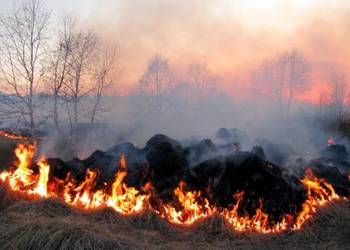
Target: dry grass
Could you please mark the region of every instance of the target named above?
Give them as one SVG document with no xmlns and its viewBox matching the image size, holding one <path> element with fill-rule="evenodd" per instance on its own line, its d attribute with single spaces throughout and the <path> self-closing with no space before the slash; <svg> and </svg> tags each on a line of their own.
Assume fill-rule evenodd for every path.
<svg viewBox="0 0 350 250">
<path fill-rule="evenodd" d="M 275 235 L 260 235 L 252 233 L 243 234 L 232 232 L 225 224 L 224 219 L 215 217 L 202 222 L 190 228 L 181 228 L 173 226 L 151 213 L 147 213 L 136 216 L 122 216 L 109 209 L 88 212 L 75 209 L 68 206 L 62 202 L 54 199 L 29 201 L 10 192 L 4 188 L 0 188 L 0 249 L 139 249 L 230 249 L 337 249 L 350 248 L 350 203 L 345 201 L 336 203 L 320 210 L 316 217 L 305 226 L 303 230 Z"/>
<path fill-rule="evenodd" d="M 109 209 L 97 211 L 79 211 L 70 207 L 58 200 L 50 199 L 46 200 L 30 201 L 0 185 L 0 249 L 134 249 L 267 249 L 350 249 L 350 202 L 338 202 L 320 210 L 316 216 L 301 230 L 297 232 L 292 232 L 275 235 L 260 235 L 252 233 L 237 233 L 230 230 L 222 218 L 218 217 L 211 218 L 190 228 L 181 228 L 173 226 L 152 213 L 146 213 L 136 216 L 122 216 Z M 18 141 L 9 140 L 0 137 L 0 162 L 10 162 L 14 159 L 12 152 Z"/>
</svg>

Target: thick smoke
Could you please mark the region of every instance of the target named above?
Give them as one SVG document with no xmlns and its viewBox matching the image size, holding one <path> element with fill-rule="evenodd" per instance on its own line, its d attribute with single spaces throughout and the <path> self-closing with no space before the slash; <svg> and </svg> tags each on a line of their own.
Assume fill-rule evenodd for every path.
<svg viewBox="0 0 350 250">
<path fill-rule="evenodd" d="M 328 75 L 324 73 L 333 65 L 347 69 L 345 59 L 350 52 L 346 43 L 349 39 L 348 18 L 350 6 L 347 1 L 227 1 L 151 1 L 143 0 L 135 2 L 125 1 L 97 1 L 92 0 L 87 2 L 82 11 L 75 5 L 65 1 L 60 7 L 52 1 L 47 1 L 48 7 L 52 7 L 58 16 L 62 9 L 76 10 L 86 28 L 90 28 L 97 32 L 103 40 L 116 41 L 119 45 L 123 75 L 118 81 L 113 92 L 121 95 L 114 98 L 113 108 L 99 117 L 99 125 L 93 138 L 87 136 L 79 138 L 79 148 L 76 152 L 79 157 L 87 156 L 96 149 L 105 150 L 120 142 L 129 141 L 142 148 L 148 139 L 155 134 L 162 133 L 185 142 L 197 139 L 214 138 L 217 130 L 222 127 L 240 129 L 249 136 L 249 140 L 242 142 L 242 150 L 249 150 L 265 138 L 277 144 L 288 144 L 299 154 L 305 156 L 318 150 L 322 145 L 326 145 L 328 137 L 332 136 L 341 141 L 336 135 L 323 132 L 322 126 L 313 117 L 319 107 L 301 102 L 316 103 Z M 298 49 L 310 62 L 312 67 L 311 88 L 296 99 L 291 115 L 280 114 L 278 106 L 272 102 L 251 95 L 252 86 L 250 79 L 251 72 L 265 59 L 292 48 Z M 137 94 L 137 84 L 146 68 L 150 58 L 158 53 L 167 58 L 178 80 L 176 84 L 181 85 L 182 75 L 190 63 L 205 63 L 219 79 L 212 94 L 198 101 L 191 101 L 193 93 L 182 92 L 172 94 L 172 107 L 161 113 L 156 112 L 142 102 Z M 50 139 L 42 146 L 42 151 L 50 156 L 68 157 L 61 148 L 66 144 L 58 146 L 61 136 L 51 135 L 49 127 Z"/>
<path fill-rule="evenodd" d="M 97 30 L 105 37 L 119 42 L 124 56 L 125 76 L 124 80 L 131 86 L 142 73 L 150 57 L 156 53 L 160 53 L 171 60 L 174 64 L 183 66 L 192 62 L 203 62 L 208 64 L 212 70 L 224 77 L 221 85 L 230 95 L 239 96 L 247 89 L 246 75 L 258 64 L 266 58 L 288 49 L 297 48 L 310 60 L 316 72 L 324 69 L 325 65 L 334 63 L 347 64 L 345 59 L 349 53 L 346 42 L 350 39 L 348 15 L 350 7 L 348 1 L 223 1 L 181 1 L 139 1 L 135 3 L 126 1 L 114 2 L 110 1 L 98 8 L 89 24 Z M 305 99 L 318 98 L 320 86 L 326 79 L 315 76 L 315 86 L 312 90 L 317 93 L 308 94 Z"/>
</svg>

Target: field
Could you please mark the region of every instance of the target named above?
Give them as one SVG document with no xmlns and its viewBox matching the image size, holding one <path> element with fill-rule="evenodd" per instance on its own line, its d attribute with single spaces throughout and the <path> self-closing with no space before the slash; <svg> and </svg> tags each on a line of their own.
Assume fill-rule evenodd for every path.
<svg viewBox="0 0 350 250">
<path fill-rule="evenodd" d="M 0 186 L 0 249 L 116 249 L 120 248 L 127 249 L 202 249 L 350 249 L 350 203 L 346 201 L 338 202 L 323 208 L 299 231 L 273 235 L 260 235 L 253 233 L 238 233 L 231 230 L 221 218 L 214 217 L 186 228 L 174 226 L 150 212 L 139 215 L 124 217 L 109 209 L 94 211 L 81 211 L 68 206 L 59 200 L 52 199 L 32 201 L 10 191 L 4 186 Z M 0 144 L 1 150 L 1 160 L 7 164 L 11 161 L 13 157 L 11 153 L 16 142 L 12 140 L 2 139 Z"/>
</svg>

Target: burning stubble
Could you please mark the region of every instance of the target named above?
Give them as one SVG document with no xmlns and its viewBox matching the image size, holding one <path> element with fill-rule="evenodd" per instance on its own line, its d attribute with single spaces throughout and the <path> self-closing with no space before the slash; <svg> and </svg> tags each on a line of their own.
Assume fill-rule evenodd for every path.
<svg viewBox="0 0 350 250">
<path fill-rule="evenodd" d="M 276 233 L 288 230 L 300 230 L 306 222 L 315 216 L 318 208 L 325 205 L 334 200 L 345 199 L 337 195 L 331 184 L 324 180 L 316 177 L 311 170 L 307 169 L 304 178 L 300 180 L 307 191 L 306 197 L 303 202 L 301 210 L 294 217 L 289 214 L 284 214 L 279 222 L 272 222 L 270 215 L 264 212 L 263 199 L 259 198 L 259 206 L 252 215 L 242 215 L 239 211 L 245 198 L 245 191 L 243 190 L 233 195 L 235 202 L 227 208 L 218 207 L 210 202 L 200 191 L 186 191 L 186 183 L 182 181 L 174 191 L 175 200 L 171 202 L 156 201 L 157 206 L 151 206 L 150 200 L 158 199 L 154 192 L 154 188 L 150 182 L 140 189 L 128 186 L 124 181 L 127 174 L 127 159 L 122 154 L 119 162 L 120 168 L 116 171 L 114 183 L 105 183 L 102 189 L 96 189 L 96 180 L 98 172 L 90 169 L 86 170 L 85 178 L 79 185 L 69 172 L 64 180 L 53 177 L 49 178 L 50 167 L 44 157 L 41 157 L 37 163 L 32 162 L 35 151 L 35 146 L 31 144 L 19 144 L 15 151 L 18 160 L 13 170 L 4 171 L 0 174 L 2 182 L 10 186 L 13 191 L 25 194 L 30 199 L 34 199 L 52 197 L 64 200 L 68 204 L 81 209 L 100 209 L 106 207 L 112 207 L 116 212 L 126 215 L 130 215 L 151 210 L 171 223 L 183 226 L 190 225 L 217 214 L 223 216 L 232 229 L 238 231 L 254 231 L 262 233 Z"/>
</svg>

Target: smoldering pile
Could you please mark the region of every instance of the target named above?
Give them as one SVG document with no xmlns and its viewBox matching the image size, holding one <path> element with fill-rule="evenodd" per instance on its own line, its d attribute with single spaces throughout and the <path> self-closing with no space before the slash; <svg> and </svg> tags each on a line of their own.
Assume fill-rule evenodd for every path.
<svg viewBox="0 0 350 250">
<path fill-rule="evenodd" d="M 177 199 L 174 194 L 174 190 L 182 183 L 186 183 L 185 191 L 199 191 L 210 203 L 221 209 L 232 207 L 235 201 L 235 194 L 244 191 L 244 199 L 239 208 L 239 214 L 253 216 L 258 208 L 262 207 L 265 213 L 270 214 L 272 221 L 280 221 L 287 213 L 295 217 L 300 212 L 307 195 L 307 191 L 300 181 L 303 177 L 307 168 L 311 168 L 317 177 L 322 178 L 331 184 L 339 195 L 349 196 L 350 184 L 348 177 L 350 170 L 350 162 L 348 161 L 346 148 L 341 145 L 329 145 L 320 151 L 319 157 L 309 160 L 305 160 L 297 156 L 291 147 L 287 145 L 278 145 L 266 140 L 256 140 L 257 145 L 248 151 L 243 151 L 239 145 L 250 139 L 245 133 L 237 129 L 229 129 L 221 128 L 213 139 L 193 140 L 181 143 L 165 135 L 159 134 L 149 139 L 144 148 L 139 148 L 130 143 L 119 144 L 106 151 L 96 151 L 84 160 L 76 158 L 69 161 L 63 161 L 57 158 L 50 158 L 46 161 L 51 166 L 50 179 L 54 177 L 64 180 L 70 171 L 77 182 L 83 182 L 88 168 L 95 170 L 98 174 L 94 188 L 97 190 L 107 183 L 113 182 L 117 170 L 121 168 L 120 157 L 125 154 L 127 162 L 128 173 L 124 180 L 127 185 L 141 190 L 147 183 L 151 183 L 154 189 L 149 203 L 156 208 L 161 204 L 172 203 L 176 204 Z M 291 163 L 290 159 L 295 159 Z"/>
</svg>

